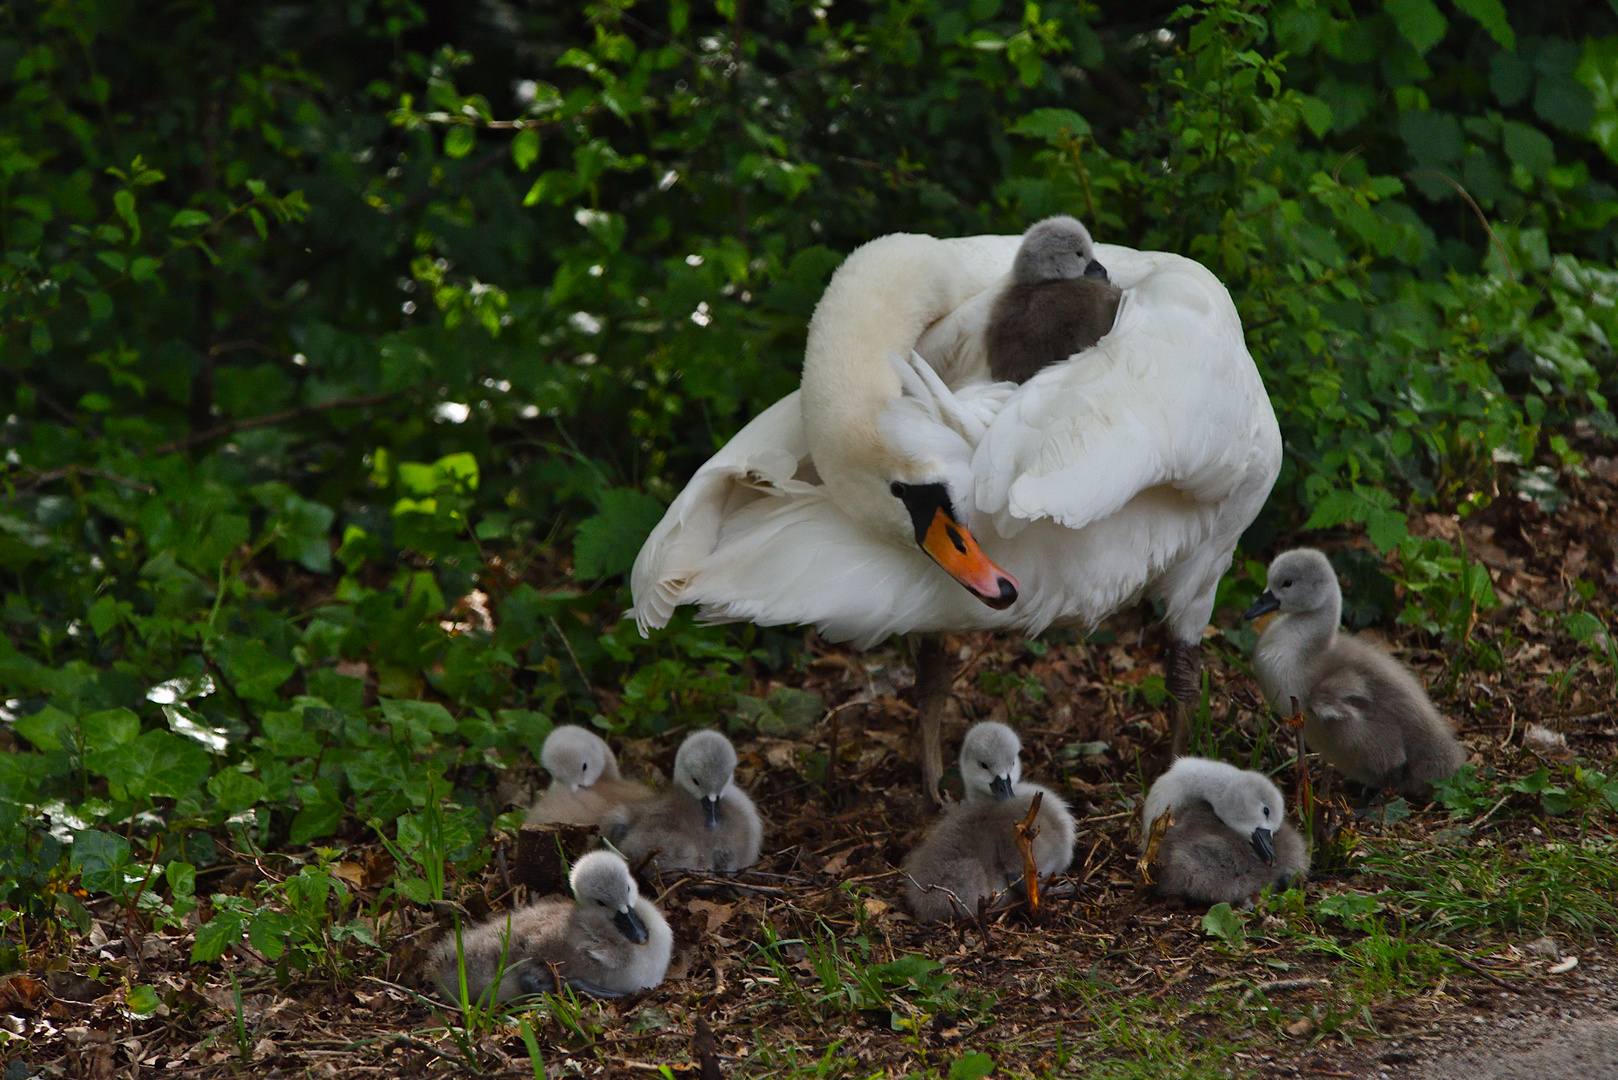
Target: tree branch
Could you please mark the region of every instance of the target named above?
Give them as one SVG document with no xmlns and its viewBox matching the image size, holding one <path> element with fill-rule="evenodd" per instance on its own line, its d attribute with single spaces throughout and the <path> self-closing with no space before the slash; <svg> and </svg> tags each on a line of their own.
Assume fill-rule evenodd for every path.
<svg viewBox="0 0 1618 1080">
<path fill-rule="evenodd" d="M 401 396 L 403 391 L 388 392 L 336 399 L 280 412 L 233 422 L 195 433 L 161 445 L 148 453 L 152 456 L 161 456 L 243 431 L 258 429 L 300 419 L 335 409 L 360 407 L 382 403 Z"/>
</svg>

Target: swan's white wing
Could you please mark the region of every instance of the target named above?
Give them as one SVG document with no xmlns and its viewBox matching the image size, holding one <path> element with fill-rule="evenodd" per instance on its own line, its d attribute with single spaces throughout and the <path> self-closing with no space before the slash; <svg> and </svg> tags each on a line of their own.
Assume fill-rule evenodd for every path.
<svg viewBox="0 0 1618 1080">
<path fill-rule="evenodd" d="M 630 611 L 644 635 L 650 628 L 665 626 L 676 607 L 689 601 L 684 594 L 698 567 L 715 552 L 727 517 L 752 501 L 804 492 L 814 485 L 799 477 L 808 455 L 797 391 L 793 392 L 755 418 L 699 469 L 666 512 L 639 552 L 630 577 L 634 604 Z"/>
<path fill-rule="evenodd" d="M 1224 287 L 1200 263 L 1156 254 L 1153 266 L 1127 291 L 1114 328 L 1101 342 L 1075 359 L 1037 374 L 1009 398 L 975 451 L 976 508 L 994 516 L 1001 533 L 1012 536 L 1027 523 L 1047 517 L 1074 531 L 1116 513 L 1145 491 L 1164 484 L 1203 506 L 1215 507 L 1267 472 L 1266 494 L 1280 465 L 1280 433 L 1257 371 L 1245 347 L 1238 315 Z"/>
</svg>

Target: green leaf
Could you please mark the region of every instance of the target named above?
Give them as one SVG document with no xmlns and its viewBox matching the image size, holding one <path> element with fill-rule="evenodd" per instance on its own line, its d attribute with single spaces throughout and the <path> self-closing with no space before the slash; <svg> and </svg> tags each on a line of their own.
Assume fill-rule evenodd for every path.
<svg viewBox="0 0 1618 1080">
<path fill-rule="evenodd" d="M 115 211 L 128 227 L 130 231 L 132 240 L 138 241 L 140 236 L 140 227 L 136 209 L 136 201 L 133 192 L 127 189 L 122 189 L 114 193 L 113 199 Z"/>
<path fill-rule="evenodd" d="M 1384 8 L 1392 18 L 1401 36 L 1413 46 L 1418 54 L 1424 55 L 1443 38 L 1449 24 L 1432 0 L 1384 0 Z"/>
<path fill-rule="evenodd" d="M 1303 118 L 1306 125 L 1317 138 L 1322 138 L 1331 130 L 1334 118 L 1331 107 L 1324 100 L 1308 95 L 1301 95 L 1299 99 Z"/>
<path fill-rule="evenodd" d="M 380 699 L 380 704 L 385 718 L 393 727 L 397 736 L 402 733 L 411 743 L 424 746 L 433 741 L 433 734 L 444 734 L 455 730 L 455 722 L 448 710 L 438 703 L 412 700 Z"/>
<path fill-rule="evenodd" d="M 254 917 L 248 934 L 250 945 L 273 961 L 279 959 L 285 954 L 287 937 L 295 927 L 294 919 L 286 913 L 270 909 L 262 909 Z"/>
<path fill-rule="evenodd" d="M 212 220 L 209 214 L 199 209 L 189 208 L 178 211 L 170 221 L 171 228 L 187 228 L 205 226 L 210 224 Z"/>
<path fill-rule="evenodd" d="M 29 341 L 30 349 L 37 355 L 42 356 L 46 355 L 52 350 L 53 342 L 49 329 L 45 322 L 42 320 L 34 323 L 30 330 Z"/>
<path fill-rule="evenodd" d="M 580 524 L 574 540 L 574 575 L 581 579 L 594 579 L 623 573 L 632 566 L 643 542 L 663 516 L 664 506 L 655 498 L 632 489 L 618 488 L 606 492 L 601 499 L 600 512 Z"/>
<path fill-rule="evenodd" d="M 298 789 L 298 794 L 303 804 L 290 825 L 289 840 L 294 845 L 305 844 L 312 840 L 331 835 L 336 831 L 345 810 L 344 802 L 337 797 L 334 787 L 329 780 L 322 779 L 314 785 L 307 785 Z"/>
<path fill-rule="evenodd" d="M 80 722 L 85 749 L 93 751 L 111 748 L 131 741 L 139 736 L 141 728 L 140 718 L 128 708 L 119 707 L 86 715 Z"/>
<path fill-rule="evenodd" d="M 267 795 L 267 788 L 258 778 L 231 767 L 215 774 L 207 780 L 207 790 L 219 803 L 220 807 L 228 813 L 237 813 L 258 804 Z"/>
<path fill-rule="evenodd" d="M 151 280 L 156 277 L 156 272 L 160 265 L 159 260 L 148 256 L 139 256 L 132 261 L 129 269 L 130 277 L 137 282 L 143 282 Z"/>
<path fill-rule="evenodd" d="M 1042 108 L 1024 115 L 1010 127 L 1009 132 L 1055 142 L 1066 141 L 1091 134 L 1091 128 L 1087 120 L 1077 112 L 1061 108 Z"/>
<path fill-rule="evenodd" d="M 88 829 L 75 832 L 70 865 L 71 869 L 79 873 L 84 887 L 91 892 L 123 896 L 127 890 L 124 871 L 131 867 L 131 849 L 124 837 L 116 833 Z"/>
<path fill-rule="evenodd" d="M 1598 116 L 1591 91 L 1571 76 L 1559 74 L 1548 76 L 1542 74 L 1536 84 L 1534 96 L 1534 109 L 1537 116 L 1570 134 L 1583 136 L 1590 132 Z"/>
<path fill-rule="evenodd" d="M 1232 908 L 1230 904 L 1222 902 L 1213 906 L 1204 916 L 1201 923 L 1203 931 L 1207 936 L 1216 937 L 1232 947 L 1240 947 L 1245 941 L 1244 921 Z"/>
<path fill-rule="evenodd" d="M 161 1004 L 159 996 L 151 986 L 142 984 L 130 987 L 125 996 L 125 1006 L 136 1020 L 145 1020 L 156 1014 Z"/>
<path fill-rule="evenodd" d="M 1424 111 L 1407 111 L 1401 114 L 1398 125 L 1399 132 L 1413 158 L 1422 165 L 1430 167 L 1456 161 L 1466 147 L 1461 127 L 1455 116 L 1444 112 L 1428 110 Z"/>
<path fill-rule="evenodd" d="M 540 138 L 537 130 L 533 128 L 523 128 L 512 141 L 511 151 L 514 163 L 520 171 L 526 171 L 538 157 L 540 148 Z"/>
<path fill-rule="evenodd" d="M 164 875 L 172 896 L 176 898 L 187 898 L 195 896 L 196 867 L 191 864 L 180 861 L 173 861 L 164 868 Z"/>
<path fill-rule="evenodd" d="M 18 719 L 13 725 L 14 730 L 41 751 L 63 750 L 76 743 L 78 736 L 78 722 L 75 717 L 53 706 L 48 705 L 39 712 Z"/>
<path fill-rule="evenodd" d="M 1513 163 L 1520 166 L 1536 177 L 1545 175 L 1555 163 L 1554 147 L 1551 139 L 1539 130 L 1521 122 L 1508 120 L 1504 122 L 1502 132 L 1503 147 Z"/>
<path fill-rule="evenodd" d="M 979 1052 L 972 1052 L 963 1055 L 955 1060 L 950 1067 L 949 1080 L 982 1080 L 994 1071 L 994 1064 L 989 1055 Z"/>
<path fill-rule="evenodd" d="M 1618 162 L 1618 35 L 1601 39 L 1587 39 L 1575 76 L 1591 95 L 1593 118 L 1589 136 L 1612 161 Z"/>
<path fill-rule="evenodd" d="M 1490 87 L 1500 104 L 1507 107 L 1513 107 L 1526 99 L 1532 87 L 1533 69 L 1513 52 L 1502 51 L 1495 54 L 1490 61 Z"/>
<path fill-rule="evenodd" d="M 242 913 L 227 909 L 216 909 L 215 916 L 196 930 L 191 957 L 192 963 L 209 963 L 220 958 L 226 950 L 241 941 L 244 920 Z"/>
<path fill-rule="evenodd" d="M 1508 19 L 1506 10 L 1501 0 L 1454 0 L 1456 8 L 1471 16 L 1480 23 L 1493 39 L 1505 49 L 1514 51 L 1516 47 L 1515 35 Z"/>
<path fill-rule="evenodd" d="M 164 730 L 152 730 L 131 741 L 85 755 L 85 765 L 92 773 L 105 777 L 116 798 L 147 799 L 160 797 L 179 798 L 192 794 L 211 771 L 212 757 L 195 743 Z"/>
<path fill-rule="evenodd" d="M 462 159 L 474 148 L 475 136 L 473 129 L 468 125 L 458 125 L 451 128 L 447 133 L 444 140 L 444 151 L 447 156 L 453 159 Z"/>
<path fill-rule="evenodd" d="M 272 703 L 278 700 L 275 691 L 298 669 L 295 663 L 275 655 L 259 639 L 226 637 L 219 644 L 219 658 L 232 687 L 239 696 L 258 702 Z"/>
</svg>

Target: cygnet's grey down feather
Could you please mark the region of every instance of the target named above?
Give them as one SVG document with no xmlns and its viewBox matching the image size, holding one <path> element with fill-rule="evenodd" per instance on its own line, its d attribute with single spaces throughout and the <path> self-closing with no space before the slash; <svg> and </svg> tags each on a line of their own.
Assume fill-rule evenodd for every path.
<svg viewBox="0 0 1618 1080">
<path fill-rule="evenodd" d="M 458 963 L 456 935 L 451 934 L 435 946 L 430 961 L 444 992 L 452 1002 L 461 1000 L 460 973 L 464 965 L 467 998 L 476 1002 L 493 988 L 494 1000 L 505 1002 L 520 996 L 555 990 L 557 976 L 575 991 L 609 998 L 657 986 L 664 977 L 672 952 L 672 934 L 664 918 L 648 900 L 640 897 L 625 861 L 614 852 L 598 851 L 585 854 L 576 862 L 570 879 L 575 900 L 552 896 L 460 933 L 460 954 L 465 960 Z"/>
<path fill-rule="evenodd" d="M 757 862 L 762 844 L 762 822 L 750 798 L 733 784 L 737 754 L 728 739 L 717 731 L 696 731 L 685 739 L 676 756 L 672 786 L 653 800 L 620 806 L 608 814 L 603 830 L 608 840 L 628 857 L 637 860 L 657 849 L 656 861 L 662 868 L 733 871 Z"/>
<path fill-rule="evenodd" d="M 1077 828 L 1065 802 L 1048 789 L 1021 780 L 1020 741 L 1009 726 L 986 720 L 971 727 L 961 747 L 960 768 L 965 788 L 965 801 L 947 808 L 905 862 L 907 900 L 914 916 L 924 923 L 975 915 L 979 898 L 1022 885 L 1024 863 L 1016 844 L 1015 827 L 1025 819 L 1036 792 L 1044 796 L 1036 821 L 1039 831 L 1033 842 L 1034 861 L 1041 877 L 1063 872 L 1071 862 Z"/>
<path fill-rule="evenodd" d="M 1284 889 L 1309 869 L 1309 855 L 1302 836 L 1285 820 L 1284 801 L 1279 789 L 1264 775 L 1205 758 L 1181 757 L 1154 784 L 1147 797 L 1142 822 L 1143 844 L 1149 841 L 1152 823 L 1166 810 L 1172 810 L 1174 824 L 1164 834 L 1157 853 L 1159 891 L 1198 903 L 1246 905 L 1265 887 Z"/>
<path fill-rule="evenodd" d="M 1265 591 L 1246 614 L 1251 618 L 1277 609 L 1279 613 L 1261 635 L 1255 653 L 1254 670 L 1268 699 L 1277 712 L 1290 715 L 1294 696 L 1304 711 L 1304 734 L 1307 745 L 1343 774 L 1375 791 L 1390 787 L 1409 798 L 1430 799 L 1432 782 L 1453 775 L 1466 755 L 1446 720 L 1437 712 L 1416 675 L 1368 639 L 1340 634 L 1341 590 L 1334 572 L 1324 553 L 1306 548 L 1283 553 L 1269 566 Z"/>
<path fill-rule="evenodd" d="M 542 763 L 552 777 L 551 785 L 526 816 L 529 823 L 557 823 L 581 825 L 599 825 L 610 810 L 618 806 L 652 798 L 653 792 L 642 784 L 622 779 L 615 756 L 604 740 L 587 729 L 573 725 L 556 727 L 547 737 L 541 751 Z"/>
<path fill-rule="evenodd" d="M 1093 346 L 1113 328 L 1123 292 L 1108 279 L 1106 269 L 1096 260 L 1092 240 L 1084 225 L 1069 216 L 1057 216 L 1037 223 L 1026 232 L 1013 264 L 1011 279 L 995 299 L 985 333 L 985 350 L 992 379 L 1022 383 L 1047 366 Z"/>
</svg>

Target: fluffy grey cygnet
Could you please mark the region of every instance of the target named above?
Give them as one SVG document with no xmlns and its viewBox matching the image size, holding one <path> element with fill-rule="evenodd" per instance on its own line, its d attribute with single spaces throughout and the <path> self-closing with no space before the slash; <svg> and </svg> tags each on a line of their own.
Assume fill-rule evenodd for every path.
<svg viewBox="0 0 1618 1080">
<path fill-rule="evenodd" d="M 1437 712 L 1416 675 L 1369 640 L 1338 633 L 1342 604 L 1339 582 L 1326 556 L 1316 549 L 1300 548 L 1278 555 L 1268 570 L 1266 590 L 1245 614 L 1249 619 L 1274 610 L 1280 612 L 1257 641 L 1254 668 L 1268 701 L 1279 712 L 1290 715 L 1294 696 L 1303 710 L 1306 744 L 1347 777 L 1378 791 L 1390 787 L 1408 798 L 1430 798 L 1432 782 L 1453 775 L 1466 757 L 1447 721 Z"/>
<path fill-rule="evenodd" d="M 575 900 L 551 896 L 461 933 L 467 995 L 474 1002 L 493 988 L 495 1001 L 508 1001 L 519 996 L 555 990 L 557 976 L 575 991 L 609 999 L 659 985 L 665 974 L 672 952 L 672 934 L 662 915 L 648 900 L 641 898 L 625 861 L 614 852 L 598 851 L 586 854 L 575 863 L 570 880 Z M 441 987 L 452 1001 L 460 1001 L 460 967 L 453 933 L 435 946 L 431 961 Z"/>
<path fill-rule="evenodd" d="M 631 859 L 639 859 L 658 848 L 657 861 L 662 868 L 731 871 L 751 865 L 758 859 L 762 842 L 762 823 L 751 799 L 732 782 L 737 756 L 731 742 L 719 732 L 704 729 L 687 736 L 676 755 L 672 787 L 652 800 L 618 807 L 609 814 L 603 830 L 610 842 Z"/>
<path fill-rule="evenodd" d="M 614 754 L 606 742 L 585 728 L 572 725 L 556 727 L 547 737 L 541 751 L 541 761 L 552 778 L 551 785 L 526 816 L 529 823 L 600 824 L 608 813 L 617 806 L 652 798 L 653 792 L 642 784 L 622 779 Z"/>
<path fill-rule="evenodd" d="M 1027 231 L 1013 263 L 1010 282 L 995 299 L 985 333 L 985 347 L 991 376 L 998 381 L 1023 382 L 1044 368 L 1092 346 L 1112 329 L 1123 292 L 1108 279 L 1107 271 L 1095 257 L 1093 243 L 1087 229 L 1073 217 L 1059 216 L 1040 221 Z"/>
<path fill-rule="evenodd" d="M 1166 810 L 1172 808 L 1174 824 L 1165 832 L 1157 853 L 1159 891 L 1199 903 L 1245 905 L 1266 886 L 1284 889 L 1309 869 L 1309 855 L 1301 835 L 1285 821 L 1283 795 L 1265 775 L 1206 758 L 1182 757 L 1154 783 L 1147 797 L 1142 820 L 1143 844 L 1149 841 L 1152 824 Z"/>
<path fill-rule="evenodd" d="M 1048 789 L 1021 780 L 1020 740 L 1013 730 L 1000 722 L 984 721 L 970 728 L 963 742 L 959 763 L 965 789 L 964 802 L 947 808 L 905 862 L 907 899 L 912 913 L 924 923 L 975 915 L 979 898 L 1006 890 L 1023 879 L 1024 863 L 1016 844 L 1015 827 L 1026 818 L 1034 794 L 1043 792 L 1044 797 L 1036 821 L 1039 831 L 1033 842 L 1034 861 L 1041 877 L 1061 872 L 1070 865 L 1076 833 L 1075 822 L 1065 802 Z"/>
</svg>

